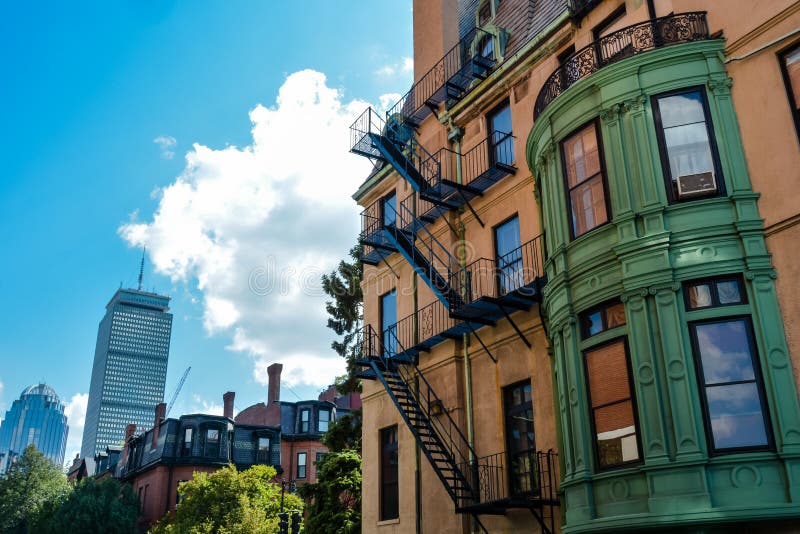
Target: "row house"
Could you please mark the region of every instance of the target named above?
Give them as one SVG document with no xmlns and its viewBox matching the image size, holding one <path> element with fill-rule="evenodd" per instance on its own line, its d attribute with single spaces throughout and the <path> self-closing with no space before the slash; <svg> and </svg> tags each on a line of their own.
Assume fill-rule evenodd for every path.
<svg viewBox="0 0 800 534">
<path fill-rule="evenodd" d="M 796 382 L 800 365 L 800 270 L 793 251 L 800 239 L 800 4 L 790 0 L 414 0 L 414 85 L 385 113 L 367 109 L 350 127 L 350 151 L 373 161 L 373 170 L 352 197 L 362 206 L 364 322 L 359 375 L 363 380 L 363 528 L 365 532 L 602 532 L 667 527 L 675 531 L 728 527 L 757 532 L 790 532 L 800 509 L 800 410 Z"/>
</svg>

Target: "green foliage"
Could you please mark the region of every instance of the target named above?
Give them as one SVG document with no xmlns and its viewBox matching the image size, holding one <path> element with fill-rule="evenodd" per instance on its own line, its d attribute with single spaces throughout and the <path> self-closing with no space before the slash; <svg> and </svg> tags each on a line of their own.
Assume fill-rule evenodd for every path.
<svg viewBox="0 0 800 534">
<path fill-rule="evenodd" d="M 75 533 L 88 534 L 131 534 L 137 532 L 137 521 L 139 513 L 139 502 L 130 485 L 121 485 L 117 480 L 110 478 L 99 480 L 89 478 L 77 485 L 69 496 L 57 506 L 41 514 L 31 530 L 31 534 L 71 534 Z"/>
<path fill-rule="evenodd" d="M 281 487 L 270 480 L 277 474 L 272 466 L 257 465 L 241 472 L 231 465 L 213 473 L 195 473 L 193 479 L 178 486 L 181 500 L 173 520 L 166 516 L 151 530 L 151 534 L 271 534 L 278 532 L 278 517 L 281 501 Z M 301 510 L 304 504 L 297 496 L 285 493 L 285 510 Z"/>
<path fill-rule="evenodd" d="M 297 490 L 309 504 L 310 515 L 305 524 L 305 533 L 310 534 L 323 534 L 334 532 L 341 534 L 355 534 L 361 532 L 361 501 L 362 461 L 358 451 L 349 449 L 338 452 L 328 452 L 317 464 L 317 483 L 301 485 Z"/>
<path fill-rule="evenodd" d="M 360 452 L 362 439 L 362 425 L 361 410 L 355 410 L 350 413 L 339 416 L 335 421 L 330 424 L 329 429 L 322 437 L 322 443 L 331 451 L 342 451 L 350 449 Z"/>
<path fill-rule="evenodd" d="M 360 283 L 363 277 L 363 269 L 361 261 L 362 254 L 360 246 L 356 245 L 348 252 L 352 261 L 342 260 L 335 271 L 322 276 L 322 287 L 326 294 L 334 299 L 326 302 L 326 309 L 329 315 L 327 326 L 343 339 L 332 341 L 332 347 L 335 352 L 346 359 L 348 372 L 342 380 L 337 380 L 337 388 L 341 393 L 360 392 L 360 381 L 354 376 L 357 369 L 355 362 L 358 356 L 357 338 L 362 317 L 362 308 L 363 296 Z"/>
<path fill-rule="evenodd" d="M 20 457 L 8 470 L 5 476 L 0 479 L 0 533 L 24 533 L 37 522 L 40 514 L 48 511 L 64 500 L 70 491 L 66 477 L 60 468 L 38 451 L 35 446 L 29 445 Z"/>
</svg>

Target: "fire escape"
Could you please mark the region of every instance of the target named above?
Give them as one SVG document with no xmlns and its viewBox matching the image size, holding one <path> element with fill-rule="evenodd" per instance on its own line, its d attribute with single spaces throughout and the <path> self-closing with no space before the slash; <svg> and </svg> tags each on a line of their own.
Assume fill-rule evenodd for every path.
<svg viewBox="0 0 800 534">
<path fill-rule="evenodd" d="M 527 470 L 529 479 L 523 491 L 510 491 L 508 477 L 509 458 L 503 452 L 479 458 L 416 364 L 420 353 L 447 339 L 460 339 L 466 332 L 472 335 L 496 363 L 495 358 L 478 335 L 478 330 L 506 318 L 526 345 L 531 346 L 510 315 L 515 311 L 528 310 L 539 301 L 544 280 L 541 235 L 500 258 L 481 258 L 463 266 L 427 227 L 450 210 L 465 206 L 483 224 L 469 202 L 501 179 L 515 172 L 512 160 L 514 137 L 497 131 L 461 155 L 445 147 L 431 153 L 416 140 L 416 131 L 423 120 L 436 112 L 442 103 L 448 106 L 464 97 L 474 85 L 487 77 L 496 65 L 491 35 L 475 28 L 439 60 L 383 118 L 369 107 L 351 126 L 351 151 L 390 166 L 413 187 L 413 194 L 401 201 L 380 199 L 363 210 L 360 242 L 364 249 L 363 262 L 376 265 L 395 252 L 400 253 L 439 299 L 379 333 L 368 324 L 363 331 L 360 378 L 380 381 L 460 513 L 470 514 L 485 532 L 478 516 L 484 514 L 504 515 L 511 508 L 528 508 L 546 533 L 554 532 L 553 507 L 558 505 L 556 494 L 556 454 L 551 451 L 531 453 Z"/>
</svg>

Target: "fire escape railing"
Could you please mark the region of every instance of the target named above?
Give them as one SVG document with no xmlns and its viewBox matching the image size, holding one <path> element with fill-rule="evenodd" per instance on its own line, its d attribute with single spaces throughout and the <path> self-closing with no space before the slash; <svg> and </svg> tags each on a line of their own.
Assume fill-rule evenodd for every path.
<svg viewBox="0 0 800 534">
<path fill-rule="evenodd" d="M 493 39 L 492 35 L 478 28 L 473 28 L 434 65 L 429 71 L 425 73 L 397 103 L 387 111 L 386 117 L 396 117 L 403 123 L 415 128 L 445 100 L 458 100 L 466 94 L 470 81 L 484 78 L 495 64 L 494 52 L 495 46 L 491 47 L 491 57 L 481 55 L 481 45 L 487 39 Z"/>
<path fill-rule="evenodd" d="M 644 52 L 671 45 L 709 39 L 709 31 L 705 12 L 686 12 L 652 19 L 626 27 L 603 37 L 569 56 L 547 79 L 537 97 L 534 109 L 534 119 L 555 99 L 580 80 L 611 64 Z"/>
<path fill-rule="evenodd" d="M 517 292 L 522 296 L 536 297 L 539 288 L 535 285 L 544 278 L 542 251 L 542 236 L 540 235 L 508 253 L 495 259 L 480 258 L 468 264 L 462 272 L 451 274 L 450 283 L 462 296 L 463 306 L 482 299 L 498 299 Z M 460 309 L 451 309 L 452 313 Z"/>
</svg>

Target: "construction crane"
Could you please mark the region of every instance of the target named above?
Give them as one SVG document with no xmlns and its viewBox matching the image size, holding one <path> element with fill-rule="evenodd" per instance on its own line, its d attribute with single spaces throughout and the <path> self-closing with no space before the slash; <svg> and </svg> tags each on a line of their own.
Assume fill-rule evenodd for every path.
<svg viewBox="0 0 800 534">
<path fill-rule="evenodd" d="M 190 365 L 184 372 L 169 402 L 167 407 L 166 416 L 168 416 L 180 392 L 189 373 L 191 369 Z"/>
</svg>

